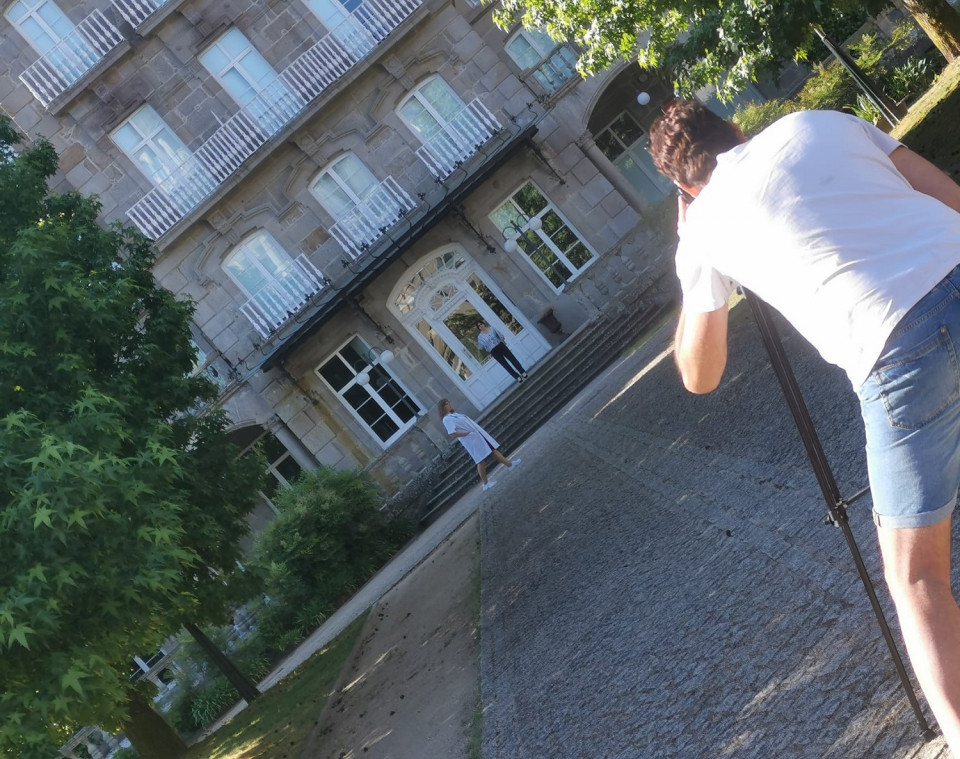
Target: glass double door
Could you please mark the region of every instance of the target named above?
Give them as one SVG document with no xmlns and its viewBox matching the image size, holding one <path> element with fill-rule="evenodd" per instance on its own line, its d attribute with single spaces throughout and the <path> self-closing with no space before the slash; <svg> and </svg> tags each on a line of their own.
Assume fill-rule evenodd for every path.
<svg viewBox="0 0 960 759">
<path fill-rule="evenodd" d="M 446 367 L 462 384 L 463 390 L 481 408 L 487 406 L 514 381 L 504 368 L 488 353 L 477 345 L 478 321 L 483 320 L 504 337 L 508 348 L 512 351 L 524 368 L 528 369 L 549 350 L 549 345 L 534 327 L 490 284 L 475 271 L 458 280 L 449 279 L 434 286 L 424 309 L 419 313 L 413 326 L 419 338 L 430 346 Z"/>
</svg>

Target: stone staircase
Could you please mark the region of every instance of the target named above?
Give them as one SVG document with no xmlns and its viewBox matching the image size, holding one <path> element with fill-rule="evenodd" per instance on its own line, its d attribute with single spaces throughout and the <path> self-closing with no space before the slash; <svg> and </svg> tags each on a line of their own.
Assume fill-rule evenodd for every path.
<svg viewBox="0 0 960 759">
<path fill-rule="evenodd" d="M 507 455 L 529 437 L 667 312 L 674 307 L 670 300 L 655 303 L 639 298 L 613 311 L 606 312 L 577 330 L 557 349 L 532 369 L 529 379 L 508 389 L 499 399 L 476 420 L 496 438 L 503 453 Z M 422 507 L 421 527 L 427 525 L 446 508 L 479 482 L 475 465 L 461 445 L 455 444 L 439 461 L 436 483 Z M 494 473 L 497 465 L 489 463 L 487 472 Z"/>
</svg>

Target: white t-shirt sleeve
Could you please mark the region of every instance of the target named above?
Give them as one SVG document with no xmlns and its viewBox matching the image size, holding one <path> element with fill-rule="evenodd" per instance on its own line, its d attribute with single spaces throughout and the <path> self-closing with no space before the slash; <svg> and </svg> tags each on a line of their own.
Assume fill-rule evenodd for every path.
<svg viewBox="0 0 960 759">
<path fill-rule="evenodd" d="M 443 425 L 449 435 L 458 430 L 457 429 L 456 420 L 452 414 L 449 414 L 443 417 Z"/>
<path fill-rule="evenodd" d="M 874 125 L 864 120 L 850 114 L 842 114 L 846 117 L 858 123 L 873 144 L 888 155 L 892 153 L 897 148 L 902 146 L 902 143 L 885 133 Z"/>
<path fill-rule="evenodd" d="M 676 268 L 682 291 L 684 309 L 690 312 L 705 313 L 714 311 L 724 306 L 738 285 L 733 280 L 722 274 L 705 262 L 697 252 L 698 245 L 694 242 L 681 240 L 676 257 Z"/>
</svg>

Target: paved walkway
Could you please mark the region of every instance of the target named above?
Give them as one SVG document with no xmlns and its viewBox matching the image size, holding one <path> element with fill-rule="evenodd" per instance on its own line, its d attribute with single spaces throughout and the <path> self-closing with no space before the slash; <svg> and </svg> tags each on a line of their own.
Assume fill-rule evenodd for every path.
<svg viewBox="0 0 960 759">
<path fill-rule="evenodd" d="M 515 473 L 495 472 L 498 487 L 483 494 L 475 487 L 323 626 L 263 686 L 276 681 L 383 596 L 479 508 L 481 517 L 483 759 L 680 759 L 749 758 L 949 759 L 941 740 L 923 743 L 839 529 L 823 525 L 826 508 L 746 307 L 735 309 L 731 321 L 731 359 L 725 383 L 711 396 L 689 396 L 679 385 L 669 352 L 670 328 L 608 370 L 520 448 L 524 465 Z M 861 428 L 855 400 L 841 373 L 824 365 L 798 337 L 783 338 L 844 496 L 860 490 L 865 481 Z M 850 520 L 872 575 L 879 582 L 881 575 L 867 497 L 853 506 Z M 896 632 L 895 619 L 882 586 L 879 593 Z"/>
<path fill-rule="evenodd" d="M 523 469 L 481 505 L 483 746 L 485 759 L 679 759 L 811 757 L 947 759 L 941 739 L 924 745 L 839 529 L 823 525 L 826 509 L 746 306 L 734 310 L 728 378 L 715 394 L 698 397 L 682 391 L 669 353 L 667 331 L 609 370 L 522 447 Z M 842 374 L 824 365 L 797 336 L 784 339 L 844 495 L 851 495 L 865 484 L 862 433 L 855 400 Z M 850 520 L 873 576 L 881 580 L 876 545 L 866 497 L 853 506 Z M 894 625 L 888 597 L 879 590 Z"/>
</svg>

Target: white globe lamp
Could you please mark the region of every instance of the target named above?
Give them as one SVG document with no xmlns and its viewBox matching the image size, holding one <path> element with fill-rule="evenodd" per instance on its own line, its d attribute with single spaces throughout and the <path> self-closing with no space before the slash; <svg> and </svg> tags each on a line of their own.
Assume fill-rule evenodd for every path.
<svg viewBox="0 0 960 759">
<path fill-rule="evenodd" d="M 645 91 L 641 91 L 637 96 L 637 101 L 639 105 L 644 106 L 648 105 L 650 103 L 651 97 L 649 93 Z"/>
</svg>

